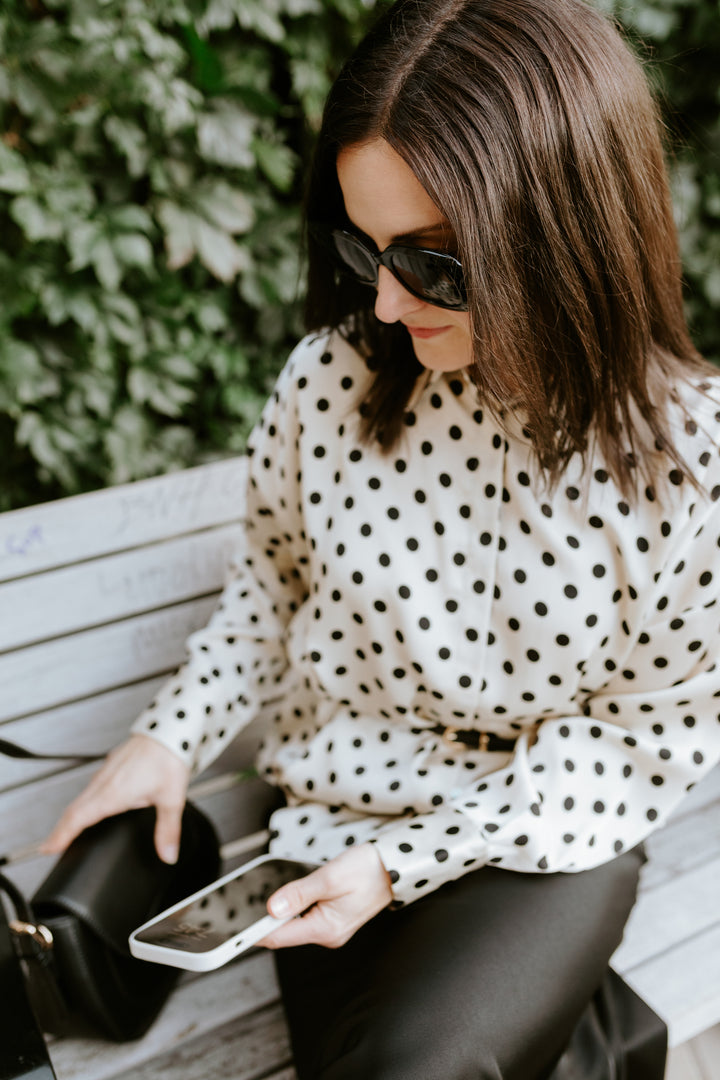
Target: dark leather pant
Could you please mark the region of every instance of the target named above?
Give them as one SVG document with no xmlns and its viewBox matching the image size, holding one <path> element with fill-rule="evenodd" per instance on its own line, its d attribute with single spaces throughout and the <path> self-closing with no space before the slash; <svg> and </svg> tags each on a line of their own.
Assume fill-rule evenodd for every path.
<svg viewBox="0 0 720 1080">
<path fill-rule="evenodd" d="M 484 867 L 397 911 L 386 910 L 361 929 L 345 946 L 336 950 L 307 946 L 277 951 L 276 958 L 299 1080 L 544 1080 L 550 1076 L 585 1007 L 602 980 L 634 901 L 643 852 L 639 848 L 597 868 L 576 874 L 528 875 Z"/>
</svg>

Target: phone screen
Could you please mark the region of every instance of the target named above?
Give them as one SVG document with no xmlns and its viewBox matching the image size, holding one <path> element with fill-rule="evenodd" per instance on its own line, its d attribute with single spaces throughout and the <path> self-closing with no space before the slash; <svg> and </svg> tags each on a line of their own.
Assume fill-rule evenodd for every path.
<svg viewBox="0 0 720 1080">
<path fill-rule="evenodd" d="M 209 952 L 245 930 L 267 914 L 267 901 L 274 891 L 290 881 L 297 879 L 314 868 L 291 860 L 273 859 L 252 869 L 197 899 L 134 935 L 137 941 L 192 953 Z"/>
</svg>

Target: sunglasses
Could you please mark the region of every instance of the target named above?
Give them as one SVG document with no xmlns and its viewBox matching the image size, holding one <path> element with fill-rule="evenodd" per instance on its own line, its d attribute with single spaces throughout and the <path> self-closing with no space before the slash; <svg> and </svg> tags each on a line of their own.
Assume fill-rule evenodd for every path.
<svg viewBox="0 0 720 1080">
<path fill-rule="evenodd" d="M 448 254 L 400 244 L 392 244 L 380 252 L 369 247 L 354 234 L 344 229 L 312 224 L 309 232 L 331 255 L 339 269 L 349 273 L 362 284 L 377 286 L 379 266 L 385 266 L 399 283 L 414 296 L 434 306 L 461 311 L 467 311 L 467 296 L 460 261 Z"/>
</svg>

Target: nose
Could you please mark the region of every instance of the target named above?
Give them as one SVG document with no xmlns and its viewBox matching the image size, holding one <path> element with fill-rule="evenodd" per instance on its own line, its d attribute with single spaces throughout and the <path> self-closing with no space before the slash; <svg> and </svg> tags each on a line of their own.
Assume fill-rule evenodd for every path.
<svg viewBox="0 0 720 1080">
<path fill-rule="evenodd" d="M 416 311 L 425 306 L 424 302 L 410 293 L 390 272 L 386 267 L 380 266 L 378 272 L 377 294 L 374 309 L 376 317 L 382 322 L 391 323 L 398 321 L 411 312 Z"/>
</svg>

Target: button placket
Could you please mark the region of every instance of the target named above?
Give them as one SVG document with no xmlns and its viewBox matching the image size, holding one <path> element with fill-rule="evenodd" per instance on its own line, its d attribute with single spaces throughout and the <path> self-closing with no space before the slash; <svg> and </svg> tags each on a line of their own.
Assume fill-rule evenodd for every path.
<svg viewBox="0 0 720 1080">
<path fill-rule="evenodd" d="M 472 623 L 480 638 L 473 646 L 464 638 L 462 649 L 456 641 L 457 656 L 456 669 L 462 668 L 472 679 L 469 686 L 458 685 L 457 699 L 469 716 L 478 711 L 485 682 L 484 675 L 488 660 L 488 636 L 495 590 L 506 459 L 504 435 L 486 410 L 480 424 L 473 419 L 477 406 L 466 391 L 453 402 L 465 430 L 476 436 L 467 440 L 467 450 L 458 469 L 458 484 L 462 500 L 472 507 L 466 535 L 465 561 L 453 575 L 453 583 L 461 597 L 467 623 Z M 467 462 L 472 458 L 479 460 L 478 468 L 470 469 Z"/>
</svg>

